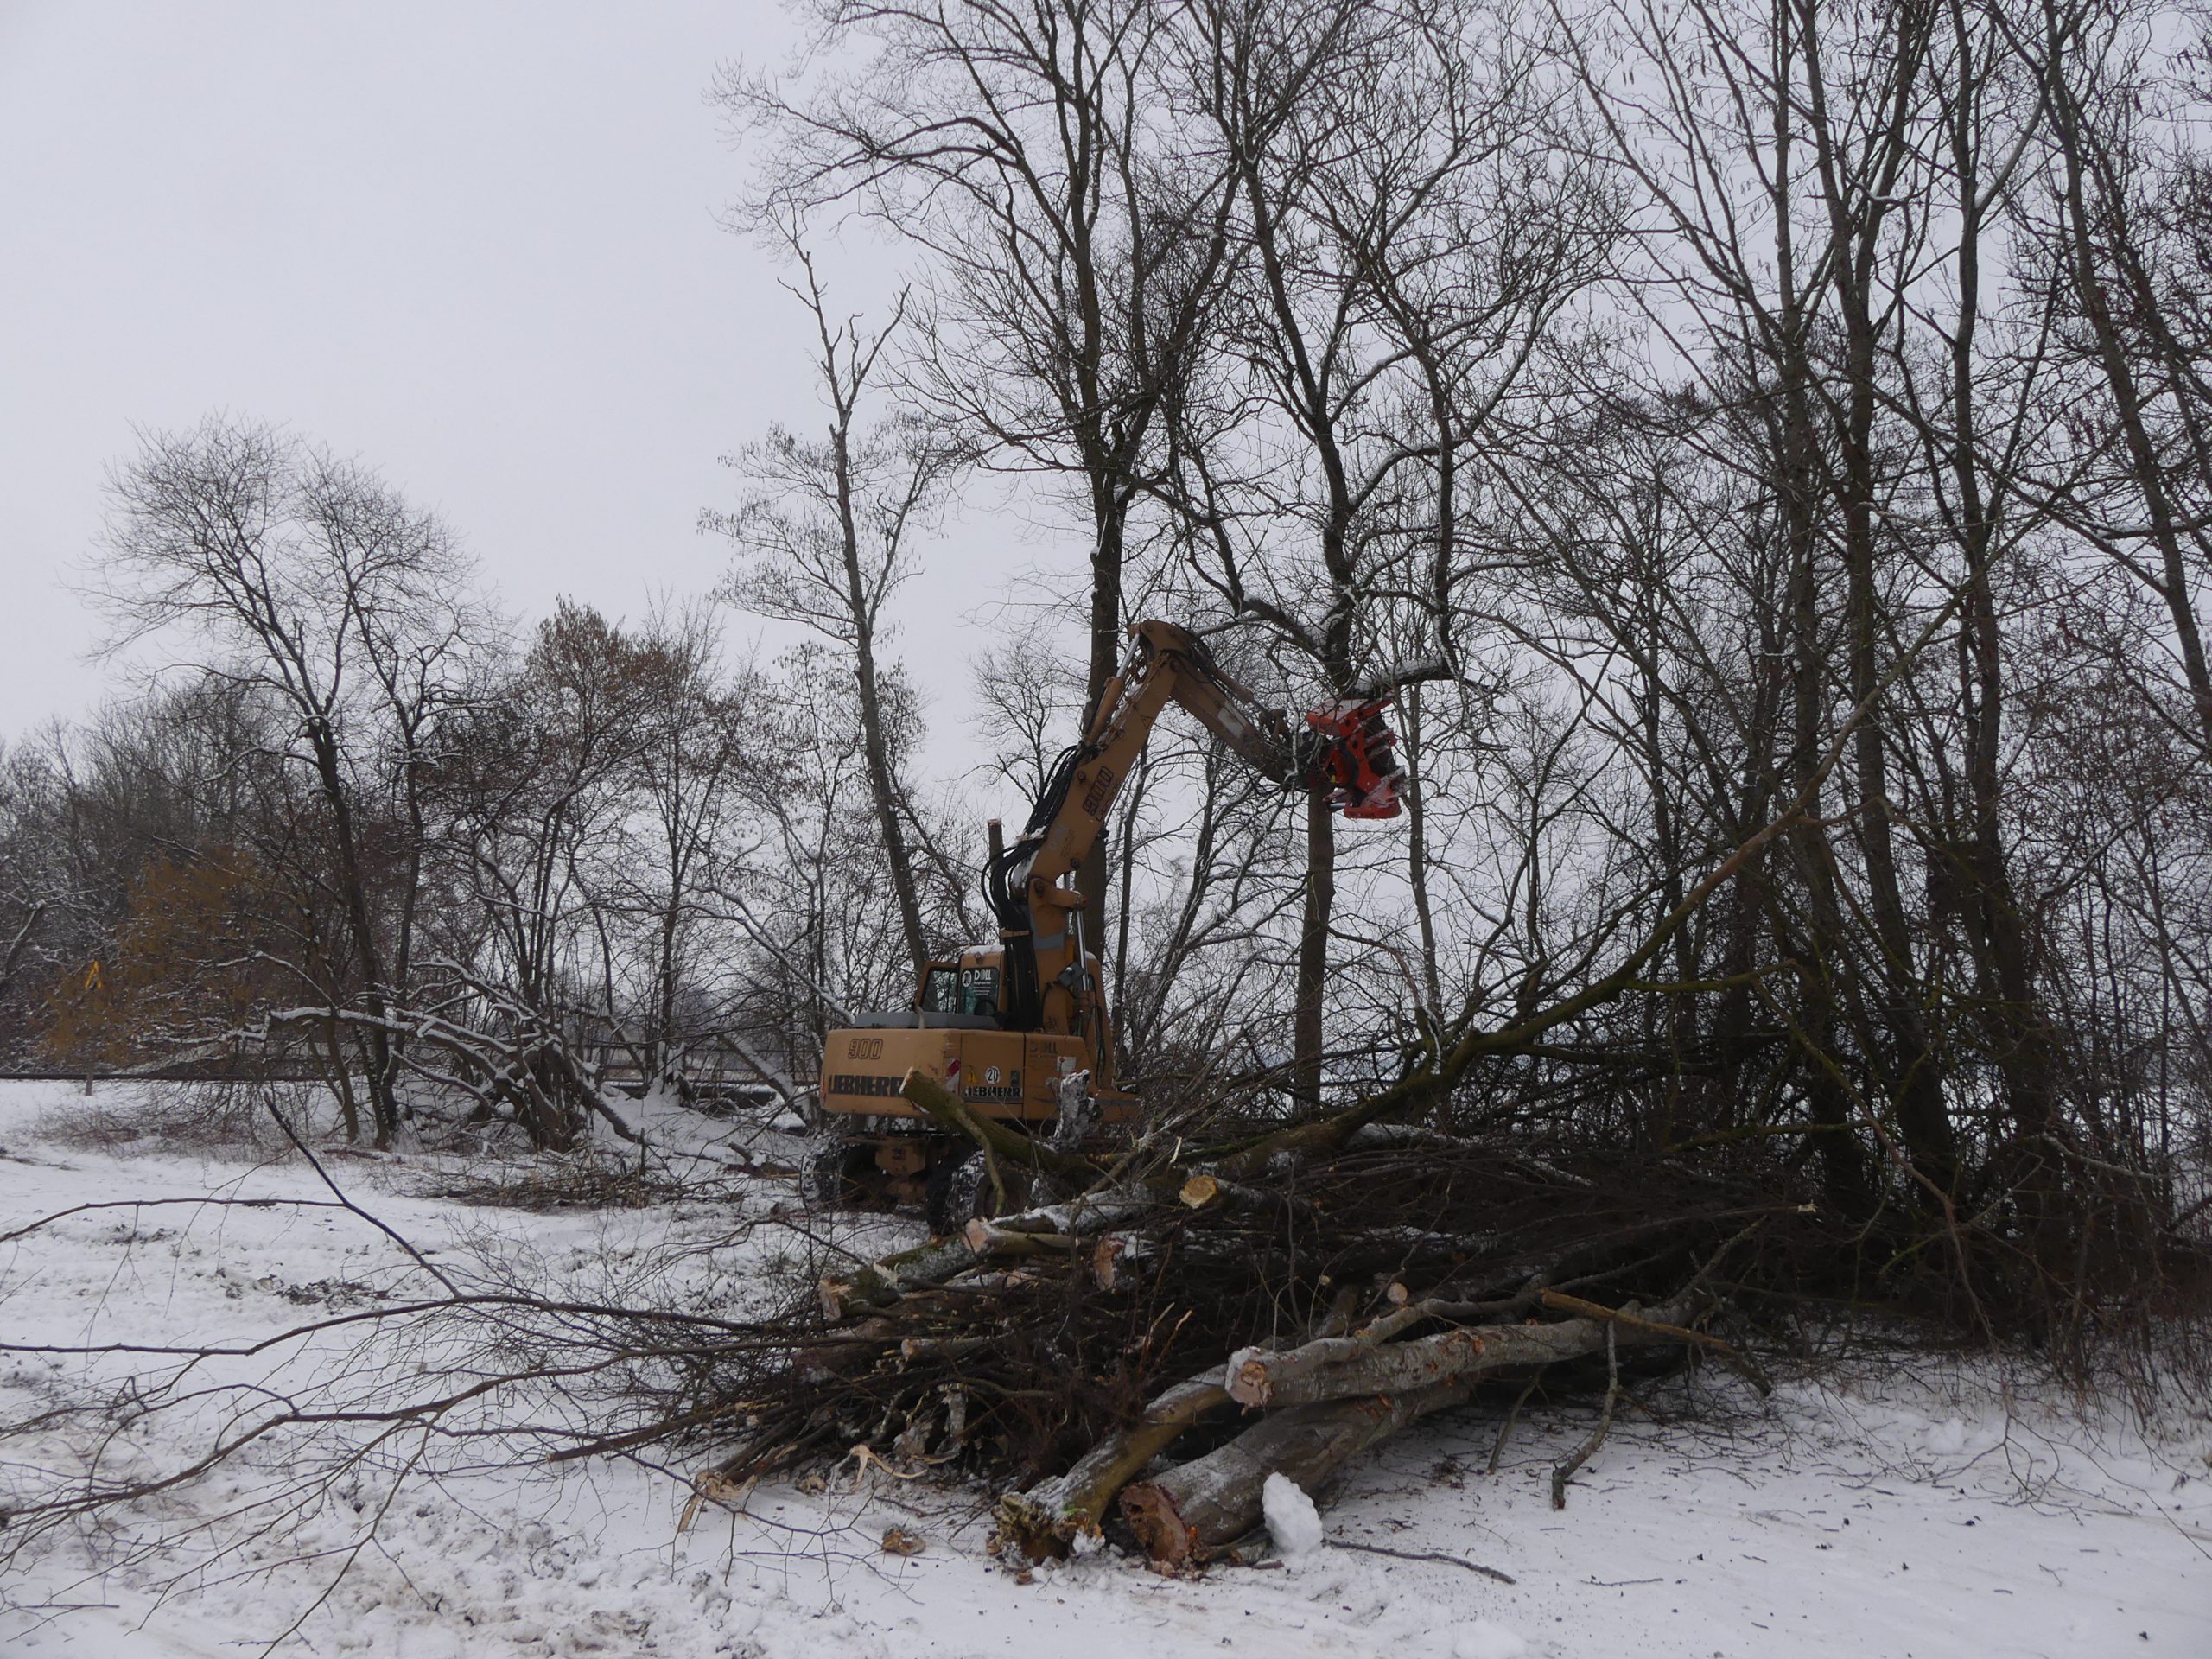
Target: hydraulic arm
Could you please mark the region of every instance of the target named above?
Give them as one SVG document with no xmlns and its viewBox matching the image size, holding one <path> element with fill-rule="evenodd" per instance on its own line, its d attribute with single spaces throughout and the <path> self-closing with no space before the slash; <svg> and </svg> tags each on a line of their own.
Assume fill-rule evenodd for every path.
<svg viewBox="0 0 2212 1659">
<path fill-rule="evenodd" d="M 1081 918 L 1087 897 L 1067 883 L 1098 840 L 1114 801 L 1167 703 L 1178 702 L 1262 774 L 1286 787 L 1326 791 L 1330 804 L 1357 818 L 1395 817 L 1400 772 L 1382 716 L 1388 699 L 1342 701 L 1310 712 L 1300 731 L 1223 670 L 1202 640 L 1176 625 L 1151 620 L 1131 626 L 1132 646 L 1121 671 L 1106 688 L 1088 732 L 1058 763 L 1019 838 L 1002 845 L 996 827 L 984 880 L 986 896 L 1000 925 L 1005 972 L 1003 1020 L 1008 1029 L 1093 1035 L 1091 1014 L 1103 1007 L 1089 977 Z"/>
</svg>

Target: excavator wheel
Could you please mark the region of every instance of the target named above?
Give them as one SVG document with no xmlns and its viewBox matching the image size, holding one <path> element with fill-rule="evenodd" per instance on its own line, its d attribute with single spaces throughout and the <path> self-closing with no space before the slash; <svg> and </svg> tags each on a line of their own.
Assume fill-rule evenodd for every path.
<svg viewBox="0 0 2212 1659">
<path fill-rule="evenodd" d="M 798 1196 L 809 1209 L 829 1209 L 850 1205 L 861 1194 L 861 1184 L 855 1178 L 856 1149 L 844 1138 L 818 1135 L 810 1138 L 803 1152 L 798 1172 Z"/>
<path fill-rule="evenodd" d="M 933 1236 L 948 1236 L 957 1233 L 991 1205 L 985 1163 L 979 1152 L 972 1148 L 938 1159 L 929 1169 L 925 1190 L 924 1217 Z"/>
</svg>

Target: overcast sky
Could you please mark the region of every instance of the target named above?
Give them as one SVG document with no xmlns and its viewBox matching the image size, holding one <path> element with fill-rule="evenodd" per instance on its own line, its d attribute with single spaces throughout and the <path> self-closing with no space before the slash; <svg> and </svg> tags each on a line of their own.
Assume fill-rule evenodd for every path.
<svg viewBox="0 0 2212 1659">
<path fill-rule="evenodd" d="M 116 676 L 83 660 L 98 626 L 63 584 L 99 526 L 103 473 L 133 449 L 132 427 L 187 427 L 211 410 L 282 423 L 369 462 L 458 530 L 514 614 L 534 619 L 561 593 L 635 616 L 655 590 L 702 591 L 722 569 L 722 547 L 694 531 L 700 508 L 728 502 L 734 480 L 716 461 L 771 420 L 812 417 L 795 311 L 769 255 L 716 224 L 745 174 L 704 94 L 720 62 L 781 59 L 793 36 L 772 0 L 653 0 L 652 4 L 316 0 L 311 4 L 0 0 L 0 739 L 91 709 Z M 900 645 L 935 698 L 936 752 L 966 730 L 961 662 L 989 642 L 973 610 L 995 588 L 1012 538 L 988 522 L 934 545 Z M 863 272 L 880 286 L 886 259 L 846 253 L 847 293 Z M 1001 552 L 972 568 L 959 555 L 978 532 Z"/>
</svg>

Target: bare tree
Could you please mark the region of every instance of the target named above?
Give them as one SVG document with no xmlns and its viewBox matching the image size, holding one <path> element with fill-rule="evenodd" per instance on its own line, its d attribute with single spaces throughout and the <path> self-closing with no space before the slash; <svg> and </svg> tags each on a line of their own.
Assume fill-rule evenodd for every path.
<svg viewBox="0 0 2212 1659">
<path fill-rule="evenodd" d="M 1522 392 L 1560 311 L 1602 273 L 1611 232 L 1605 201 L 1577 171 L 1524 166 L 1520 152 L 1544 142 L 1533 62 L 1477 8 L 1449 7 L 1408 22 L 1376 9 L 1318 2 L 1288 8 L 1205 8 L 1212 57 L 1198 66 L 1191 94 L 1212 147 L 1234 159 L 1236 285 L 1218 314 L 1224 366 L 1180 402 L 1173 476 L 1197 575 L 1232 618 L 1263 624 L 1329 697 L 1351 698 L 1447 671 L 1465 548 L 1458 514 L 1501 412 Z M 1325 794 L 1306 812 L 1307 872 L 1298 962 L 1295 1041 L 1300 1091 L 1318 1099 L 1322 1080 L 1324 1003 L 1337 880 L 1335 837 Z M 1382 660 L 1386 648 L 1425 644 L 1427 655 Z"/>
<path fill-rule="evenodd" d="M 806 626 L 850 655 L 871 809 L 891 878 L 910 959 L 918 965 L 931 955 L 915 874 L 907 788 L 896 775 L 885 714 L 885 672 L 877 653 L 893 632 L 884 607 L 916 569 L 912 545 L 961 457 L 917 420 L 905 417 L 864 426 L 863 410 L 906 308 L 903 298 L 883 329 L 869 334 L 856 319 L 833 321 L 811 257 L 794 235 L 788 240 L 803 276 L 791 290 L 806 308 L 817 341 L 816 374 L 830 416 L 821 438 L 804 438 L 779 427 L 727 461 L 747 480 L 749 494 L 735 512 L 706 514 L 702 522 L 737 543 L 741 558 L 724 590 L 732 601 L 755 613 Z"/>
<path fill-rule="evenodd" d="M 177 640 L 194 670 L 253 693 L 283 712 L 280 758 L 307 779 L 321 816 L 327 861 L 322 871 L 339 902 L 359 979 L 359 1035 L 379 1144 L 388 1144 L 401 1119 L 397 1083 L 402 1043 L 389 1017 L 404 999 L 420 879 L 420 791 L 425 749 L 441 712 L 465 687 L 470 658 L 494 632 L 471 586 L 471 569 L 444 526 L 365 469 L 272 429 L 211 417 L 191 433 L 148 435 L 139 455 L 112 475 L 111 518 L 92 588 L 113 620 L 111 650 L 160 636 Z M 390 805 L 404 824 L 393 857 L 375 842 L 372 821 Z"/>
<path fill-rule="evenodd" d="M 977 734 L 990 747 L 990 766 L 1027 802 L 1042 797 L 1061 746 L 1057 736 L 1070 728 L 1079 715 L 1084 690 L 1081 673 L 1046 639 L 1023 630 L 1007 643 L 986 652 L 976 664 L 976 681 L 980 708 L 974 720 Z"/>
<path fill-rule="evenodd" d="M 612 1027 L 622 1010 L 613 976 L 613 870 L 623 863 L 623 832 L 652 696 L 630 641 L 594 611 L 563 601 L 539 628 L 528 652 L 448 726 L 430 796 L 441 832 L 435 851 L 437 880 L 447 899 L 430 932 L 439 958 L 468 976 L 499 987 L 513 1005 L 556 1029 L 584 1011 L 594 945 L 602 946 L 601 996 L 590 1011 Z M 567 1090 L 567 1077 L 539 1058 L 531 1088 L 491 1091 L 493 1109 L 511 1109 L 535 1146 L 567 1147 L 582 1127 L 583 1106 Z"/>
<path fill-rule="evenodd" d="M 22 1028 L 13 1011 L 13 993 L 51 964 L 63 922 L 86 902 L 57 855 L 61 851 L 48 830 L 57 812 L 56 795 L 60 781 L 40 747 L 21 743 L 12 749 L 0 749 L 0 1019 L 8 1022 L 0 1031 L 0 1052 L 15 1047 L 22 1039 Z"/>
<path fill-rule="evenodd" d="M 2183 340 L 2189 308 L 2161 271 L 2158 219 L 2189 211 L 2190 177 L 2204 165 L 2184 155 L 2161 167 L 2151 130 L 2153 75 L 2143 63 L 2152 22 L 2147 10 L 2045 0 L 2033 27 L 2009 30 L 2047 108 L 2050 185 L 2056 256 L 2070 289 L 2069 308 L 2101 380 L 2101 400 L 2138 523 L 2074 511 L 2070 522 L 2158 598 L 2171 620 L 2171 646 L 2203 753 L 2212 759 L 2212 673 L 2198 608 L 2212 569 L 2202 518 L 2212 476 L 2212 402 L 2201 365 L 2201 342 Z"/>
<path fill-rule="evenodd" d="M 774 789 L 779 768 L 747 734 L 758 711 L 752 675 L 724 667 L 713 618 L 702 604 L 657 612 L 631 645 L 624 667 L 638 695 L 639 720 L 631 761 L 635 810 L 612 880 L 601 891 L 647 925 L 650 988 L 644 999 L 643 1065 L 645 1074 L 680 1084 L 683 1050 L 704 1033 L 694 1014 L 705 986 L 709 896 L 728 885 L 722 865 L 731 855 L 732 826 L 747 816 L 748 797 Z"/>
<path fill-rule="evenodd" d="M 849 63 L 794 89 L 755 74 L 727 76 L 720 90 L 726 108 L 767 137 L 756 194 L 768 214 L 855 207 L 930 257 L 914 383 L 936 413 L 995 460 L 1067 482 L 1088 537 L 1086 721 L 1119 663 L 1129 561 L 1140 539 L 1135 514 L 1154 471 L 1164 414 L 1199 351 L 1227 251 L 1232 176 L 1218 148 L 1191 146 L 1168 102 L 1195 48 L 1181 30 L 1180 9 L 1149 0 L 963 0 L 945 7 L 814 0 L 810 18 Z M 1087 936 L 1106 938 L 1108 849 L 1103 838 L 1077 879 L 1089 902 Z"/>
</svg>

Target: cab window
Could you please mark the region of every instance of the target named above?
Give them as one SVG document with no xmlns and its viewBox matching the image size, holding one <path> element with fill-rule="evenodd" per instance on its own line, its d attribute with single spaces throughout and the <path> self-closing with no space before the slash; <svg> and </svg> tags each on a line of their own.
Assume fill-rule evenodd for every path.
<svg viewBox="0 0 2212 1659">
<path fill-rule="evenodd" d="M 960 992 L 960 1012 L 996 1018 L 1001 1011 L 999 999 L 999 969 L 995 967 L 966 968 L 961 974 Z"/>
<path fill-rule="evenodd" d="M 959 1011 L 957 970 L 951 966 L 931 964 L 925 976 L 920 1006 L 924 1012 L 949 1013 Z"/>
</svg>

